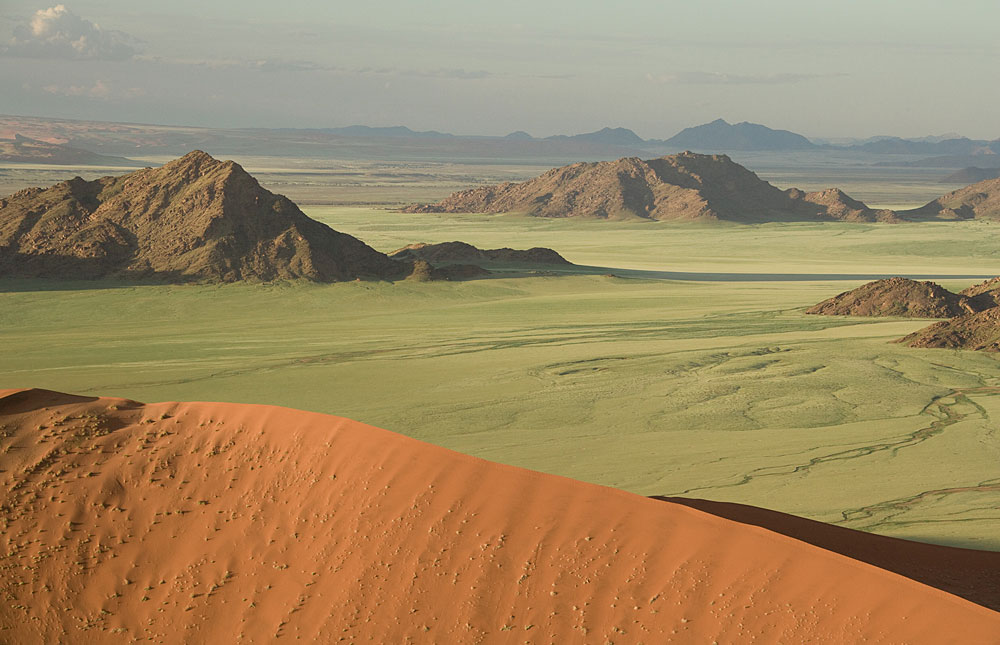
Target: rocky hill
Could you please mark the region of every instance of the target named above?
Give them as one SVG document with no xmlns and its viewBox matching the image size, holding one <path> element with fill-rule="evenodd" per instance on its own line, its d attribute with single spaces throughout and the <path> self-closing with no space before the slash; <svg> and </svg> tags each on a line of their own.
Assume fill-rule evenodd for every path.
<svg viewBox="0 0 1000 645">
<path fill-rule="evenodd" d="M 926 281 L 916 281 L 900 277 L 893 278 L 874 281 L 821 302 L 807 310 L 806 314 L 866 316 L 896 316 L 922 318 L 948 318 L 985 309 L 969 298 L 955 294 L 932 282 Z"/>
<path fill-rule="evenodd" d="M 918 348 L 937 348 L 964 349 L 995 352 L 1000 351 L 1000 307 L 994 307 L 981 312 L 968 314 L 937 323 L 900 339 L 899 342 Z"/>
<path fill-rule="evenodd" d="M 918 218 L 929 218 L 955 220 L 977 219 L 1000 220 L 1000 178 L 985 180 L 951 192 L 917 209 L 901 213 L 901 215 Z"/>
<path fill-rule="evenodd" d="M 493 249 L 481 249 L 463 242 L 456 241 L 436 244 L 415 243 L 390 252 L 389 256 L 394 259 L 411 261 L 422 260 L 438 265 L 457 263 L 499 263 L 522 264 L 548 264 L 571 265 L 568 261 L 552 249 L 537 247 L 526 250 L 518 250 L 509 248 Z"/>
<path fill-rule="evenodd" d="M 365 278 L 388 279 L 404 276 L 412 268 L 390 259 L 356 239 L 308 217 L 289 199 L 266 190 L 237 163 L 219 161 L 197 150 L 163 166 L 91 181 L 75 178 L 45 189 L 31 188 L 0 200 L 0 276 L 76 279 L 107 278 L 229 282 L 243 280 L 305 279 L 326 282 Z"/>
<path fill-rule="evenodd" d="M 486 186 L 458 192 L 435 204 L 408 206 L 406 212 L 461 212 L 484 213 L 513 212 L 545 217 L 638 218 L 661 220 L 710 219 L 742 222 L 783 221 L 897 221 L 893 211 L 873 210 L 834 189 L 807 194 L 796 189 L 780 190 L 724 155 L 706 155 L 686 152 L 650 160 L 629 157 L 610 162 L 580 163 L 553 169 L 530 181 Z"/>
</svg>

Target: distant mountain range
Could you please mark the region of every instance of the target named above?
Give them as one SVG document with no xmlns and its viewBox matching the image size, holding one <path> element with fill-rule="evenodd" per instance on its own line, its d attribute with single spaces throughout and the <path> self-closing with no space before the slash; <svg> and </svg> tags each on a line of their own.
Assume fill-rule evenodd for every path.
<svg viewBox="0 0 1000 645">
<path fill-rule="evenodd" d="M 31 164 L 72 165 L 122 166 L 134 167 L 146 165 L 142 162 L 118 156 L 104 155 L 66 145 L 37 140 L 15 134 L 13 138 L 7 139 L 0 138 L 0 162 L 26 163 Z"/>
<path fill-rule="evenodd" d="M 622 127 L 612 128 L 606 127 L 598 131 L 588 133 L 569 136 L 565 135 L 559 135 L 547 137 L 546 140 L 558 140 L 581 141 L 598 144 L 642 147 L 648 143 L 631 130 Z"/>
<path fill-rule="evenodd" d="M 884 155 L 930 155 L 932 159 L 905 163 L 917 165 L 924 163 L 931 168 L 942 162 L 951 168 L 956 162 L 951 158 L 986 157 L 997 156 L 996 166 L 1000 166 L 1000 139 L 993 141 L 975 140 L 957 135 L 928 136 L 908 139 L 890 136 L 880 136 L 862 140 L 854 140 L 838 145 L 810 139 L 797 133 L 748 122 L 730 123 L 721 118 L 704 124 L 687 128 L 667 139 L 644 139 L 628 128 L 620 127 L 606 127 L 593 132 L 571 135 L 555 135 L 543 138 L 537 138 L 524 131 L 515 131 L 501 138 L 512 142 L 546 142 L 577 143 L 643 149 L 689 150 L 703 152 L 797 151 L 845 150 Z M 467 137 L 435 131 L 418 132 L 402 126 L 391 127 L 348 126 L 321 130 L 326 133 L 355 137 L 391 137 L 417 139 L 454 139 L 458 138 L 495 139 L 499 137 Z M 895 166 L 897 162 L 884 162 Z"/>
<path fill-rule="evenodd" d="M 428 131 L 416 131 L 404 126 L 382 127 L 373 127 L 362 125 L 354 125 L 345 127 L 320 129 L 321 132 L 356 137 L 393 137 L 416 138 L 453 138 L 457 135 L 432 130 Z"/>
<path fill-rule="evenodd" d="M 840 152 L 883 156 L 875 161 L 884 165 L 939 168 L 1000 167 L 1000 140 L 977 140 L 950 134 L 907 139 L 882 136 L 863 140 L 815 141 L 797 133 L 748 122 L 730 123 L 722 119 L 684 129 L 668 139 L 645 139 L 625 127 L 606 127 L 589 133 L 535 137 L 521 129 L 504 136 L 481 136 L 459 135 L 433 130 L 419 131 L 403 126 L 379 127 L 360 125 L 333 128 L 227 129 L 73 121 L 27 117 L 0 116 L 0 161 L 118 165 L 134 163 L 124 157 L 174 155 L 198 146 L 229 155 L 261 155 L 372 159 L 385 158 L 442 160 L 497 159 L 568 163 L 573 161 L 609 160 L 626 156 L 649 156 L 687 150 L 708 153 L 743 152 Z M 15 154 L 14 147 L 26 148 L 29 141 L 35 147 L 30 158 Z"/>
<path fill-rule="evenodd" d="M 991 179 L 1000 178 L 1000 167 L 992 168 L 970 167 L 966 167 L 941 179 L 940 183 L 948 183 L 971 184 Z"/>
</svg>

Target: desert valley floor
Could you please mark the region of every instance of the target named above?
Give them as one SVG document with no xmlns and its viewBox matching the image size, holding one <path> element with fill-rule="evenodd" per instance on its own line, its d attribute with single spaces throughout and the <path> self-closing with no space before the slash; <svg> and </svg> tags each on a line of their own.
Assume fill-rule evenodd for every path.
<svg viewBox="0 0 1000 645">
<path fill-rule="evenodd" d="M 650 495 L 684 495 L 759 505 L 868 531 L 953 545 L 999 548 L 1000 448 L 992 439 L 999 405 L 1000 368 L 991 354 L 905 348 L 890 342 L 925 325 L 927 321 L 805 316 L 804 308 L 874 277 L 904 275 L 932 278 L 955 290 L 1000 273 L 997 226 L 984 222 L 904 224 L 796 223 L 754 225 L 556 220 L 499 215 L 406 214 L 382 207 L 305 205 L 305 213 L 386 252 L 413 242 L 467 241 L 485 248 L 551 246 L 580 267 L 528 277 L 499 277 L 461 282 L 146 286 L 4 280 L 0 313 L 6 344 L 19 350 L 0 355 L 5 385 L 27 384 L 81 394 L 124 396 L 144 401 L 203 400 L 274 404 L 350 417 L 472 455 Z M 910 187 L 913 203 L 935 189 L 919 176 L 895 184 Z M 385 198 L 378 181 L 361 186 L 370 202 Z M 453 187 L 447 173 L 429 184 L 443 194 Z M 339 186 L 324 187 L 328 203 L 342 194 Z M 864 184 L 847 186 L 869 199 Z"/>
<path fill-rule="evenodd" d="M 301 498 L 322 478 L 324 500 L 343 499 L 354 509 L 434 507 L 424 532 L 466 530 L 447 521 L 445 504 L 469 505 L 477 542 L 462 543 L 457 570 L 472 584 L 497 584 L 514 598 L 519 579 L 493 578 L 484 566 L 540 567 L 536 576 L 568 599 L 549 615 L 518 605 L 509 625 L 483 607 L 467 607 L 468 632 L 455 636 L 460 616 L 429 597 L 392 608 L 420 613 L 419 629 L 448 626 L 443 639 L 524 641 L 526 631 L 592 629 L 602 639 L 629 642 L 621 606 L 578 620 L 572 614 L 593 598 L 559 574 L 563 548 L 578 551 L 572 566 L 600 570 L 607 556 L 581 548 L 597 529 L 637 562 L 656 550 L 654 535 L 610 535 L 638 527 L 634 516 L 658 501 L 622 496 L 615 526 L 596 525 L 576 506 L 540 554 L 516 527 L 509 527 L 514 561 L 495 557 L 504 540 L 504 521 L 488 515 L 486 494 L 470 493 L 491 468 L 433 446 L 511 466 L 510 480 L 542 501 L 526 511 L 534 522 L 566 500 L 613 510 L 616 498 L 593 493 L 592 483 L 646 496 L 683 497 L 752 505 L 861 531 L 950 547 L 1000 551 L 1000 363 L 992 353 L 912 348 L 891 342 L 929 324 L 923 319 L 810 316 L 805 308 L 872 279 L 896 275 L 933 280 L 956 291 L 1000 273 L 1000 225 L 990 222 L 729 224 L 546 219 L 512 216 L 399 213 L 399 203 L 442 197 L 471 176 L 492 181 L 534 173 L 523 167 L 423 168 L 410 179 L 397 168 L 379 176 L 368 166 L 350 191 L 316 182 L 314 171 L 272 160 L 260 172 L 264 186 L 300 199 L 303 212 L 386 253 L 414 242 L 463 241 L 485 248 L 553 247 L 576 267 L 516 270 L 467 281 L 161 285 L 104 281 L 0 280 L 0 365 L 9 411 L 0 421 L 10 459 L 38 459 L 37 486 L 16 495 L 65 495 L 45 474 L 53 463 L 87 485 L 87 503 L 127 516 L 127 533 L 106 517 L 85 535 L 75 533 L 76 514 L 44 524 L 79 552 L 81 594 L 91 559 L 104 562 L 102 545 L 141 534 L 140 544 L 168 550 L 178 534 L 188 550 L 232 538 L 252 525 L 219 516 L 215 535 L 151 527 L 174 513 L 207 513 L 242 502 L 265 514 L 273 486 L 250 472 L 261 459 L 287 459 L 303 469 L 288 486 Z M 184 627 L 207 639 L 240 628 L 250 633 L 330 640 L 336 620 L 319 619 L 321 606 L 337 605 L 357 642 L 413 638 L 413 631 L 389 628 L 385 611 L 340 599 L 332 572 L 300 568 L 279 576 L 293 558 L 345 557 L 357 537 L 338 533 L 336 548 L 278 538 L 251 573 L 224 560 L 146 570 L 136 549 L 122 546 L 116 599 L 89 597 L 79 620 L 105 633 L 121 628 L 138 637 L 134 615 L 149 619 L 144 637 L 163 638 L 171 627 L 142 602 L 190 604 Z M 823 642 L 907 642 L 907 633 L 926 642 L 936 620 L 962 620 L 970 642 L 988 642 L 997 614 L 961 600 L 955 614 L 933 614 L 954 598 L 931 588 L 903 589 L 872 568 L 869 601 L 896 597 L 898 614 L 925 618 L 897 624 L 862 614 L 837 570 L 843 562 L 810 552 L 817 568 L 772 565 L 789 579 L 786 616 L 723 620 L 711 609 L 695 617 L 677 609 L 635 621 L 649 642 L 692 642 L 683 636 L 729 639 L 809 633 Z M 721 583 L 698 544 L 727 532 L 719 517 L 698 515 L 661 564 L 680 573 L 660 593 L 693 593 L 706 602 L 738 589 L 726 612 L 775 580 L 766 573 L 729 569 Z M 159 475 L 136 470 L 103 433 L 87 434 L 90 425 L 121 428 L 136 449 L 220 457 L 233 478 L 185 472 L 185 484 L 145 511 L 120 482 Z M 409 534 L 394 525 L 375 523 L 390 539 L 358 577 L 367 594 L 388 584 L 392 558 L 400 557 L 418 592 L 436 565 L 405 554 Z M 915 206 L 944 191 L 923 170 L 889 182 L 859 178 L 847 191 L 878 206 Z M 66 558 L 50 535 L 31 540 L 31 504 L 6 544 L 40 594 L 46 557 Z M 360 463 L 305 454 L 265 421 L 290 418 L 299 439 L 315 446 L 325 423 L 364 457 Z M 418 487 L 444 485 L 424 458 L 459 464 L 447 496 L 441 499 L 378 491 L 395 485 L 382 468 Z M 735 554 L 770 559 L 772 533 L 733 536 Z M 629 589 L 621 581 L 622 604 L 654 612 L 658 591 Z M 354 468 L 373 491 L 347 495 L 329 479 Z M 305 503 L 264 528 L 278 537 L 296 513 L 322 523 L 321 508 Z M 6 167 L 7 181 L 45 184 L 53 171 Z M 362 423 L 435 445 L 427 446 L 385 433 L 393 452 L 379 453 Z M 829 575 L 830 595 L 798 602 L 812 575 Z M 820 169 L 773 169 L 790 183 L 819 182 Z M 72 463 L 45 461 L 48 440 L 74 456 Z M 272 585 L 299 598 L 289 606 L 267 599 Z M 212 427 L 212 439 L 175 437 L 174 425 L 189 433 Z M 308 412 L 260 410 L 226 404 L 281 406 Z M 514 516 L 515 494 L 502 491 L 502 506 Z M 242 431 L 267 438 L 263 447 L 246 444 Z M 229 614 L 228 622 L 206 623 L 212 612 Z M 31 387 L 88 397 L 19 391 Z M 671 504 L 671 517 L 695 513 Z M 314 541 L 320 527 L 312 525 L 302 533 Z M 614 569 L 624 580 L 639 570 Z M 152 592 L 132 599 L 137 584 Z M 364 628 L 378 614 L 378 631 Z"/>
</svg>

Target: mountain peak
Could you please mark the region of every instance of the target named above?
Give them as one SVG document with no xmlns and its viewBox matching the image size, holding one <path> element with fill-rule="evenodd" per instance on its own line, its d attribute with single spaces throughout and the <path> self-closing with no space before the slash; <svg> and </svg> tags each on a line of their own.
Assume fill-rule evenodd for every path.
<svg viewBox="0 0 1000 645">
<path fill-rule="evenodd" d="M 113 277 L 152 279 L 173 282 L 200 280 L 220 282 L 247 280 L 304 279 L 326 282 L 366 277 L 391 278 L 402 270 L 401 265 L 354 238 L 309 218 L 288 199 L 268 191 L 234 161 L 220 161 L 197 149 L 158 168 L 148 168 L 120 176 L 88 181 L 78 178 L 35 193 L 18 194 L 0 202 L 0 247 L 7 252 L 0 259 L 0 275 L 80 279 Z"/>
<path fill-rule="evenodd" d="M 708 123 L 685 129 L 664 142 L 666 145 L 697 150 L 801 150 L 812 149 L 817 147 L 804 136 L 784 130 L 775 130 L 762 125 L 744 121 L 736 124 L 731 124 L 720 118 Z"/>
</svg>

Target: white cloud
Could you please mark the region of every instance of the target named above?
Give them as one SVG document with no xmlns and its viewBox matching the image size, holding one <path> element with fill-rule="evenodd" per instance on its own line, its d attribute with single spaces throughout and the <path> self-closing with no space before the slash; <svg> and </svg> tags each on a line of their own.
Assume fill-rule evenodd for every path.
<svg viewBox="0 0 1000 645">
<path fill-rule="evenodd" d="M 71 86 L 62 86 L 54 84 L 43 86 L 41 89 L 47 93 L 60 96 L 75 97 L 85 97 L 101 99 L 108 99 L 111 95 L 111 90 L 108 84 L 98 79 L 93 86 L 69 85 Z"/>
<path fill-rule="evenodd" d="M 145 96 L 145 91 L 137 87 L 121 89 L 113 87 L 111 83 L 101 80 L 96 80 L 93 85 L 68 85 L 48 84 L 40 88 L 43 92 L 53 95 L 67 97 L 81 97 L 102 100 L 139 98 Z M 27 85 L 24 89 L 30 89 Z"/>
<path fill-rule="evenodd" d="M 14 37 L 0 51 L 3 55 L 20 57 L 86 60 L 126 60 L 132 58 L 138 51 L 136 39 L 122 32 L 103 29 L 98 25 L 77 15 L 61 4 L 37 11 L 28 24 L 21 24 L 14 28 Z"/>
<path fill-rule="evenodd" d="M 690 71 L 662 74 L 654 74 L 650 73 L 646 75 L 647 80 L 654 83 L 663 84 L 720 85 L 773 85 L 797 83 L 814 79 L 840 75 L 838 74 L 797 74 L 793 73 L 759 74 L 748 75 L 712 72 Z"/>
</svg>

